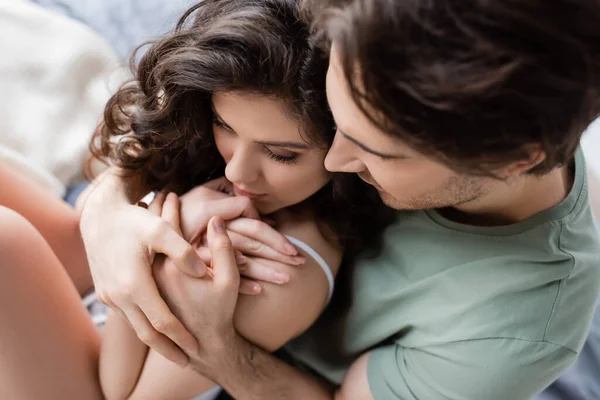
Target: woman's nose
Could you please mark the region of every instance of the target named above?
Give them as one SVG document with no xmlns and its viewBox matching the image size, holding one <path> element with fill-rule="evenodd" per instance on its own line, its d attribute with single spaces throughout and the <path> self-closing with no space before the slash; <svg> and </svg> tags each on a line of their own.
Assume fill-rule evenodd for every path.
<svg viewBox="0 0 600 400">
<path fill-rule="evenodd" d="M 243 147 L 238 147 L 227 164 L 225 170 L 225 177 L 231 182 L 235 184 L 246 184 L 251 183 L 257 180 L 260 174 L 258 162 L 255 162 L 250 149 Z"/>
</svg>

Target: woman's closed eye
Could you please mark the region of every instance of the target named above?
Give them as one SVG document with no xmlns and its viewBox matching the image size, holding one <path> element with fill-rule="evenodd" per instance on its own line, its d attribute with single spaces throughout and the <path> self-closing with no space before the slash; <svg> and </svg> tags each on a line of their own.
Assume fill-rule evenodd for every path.
<svg viewBox="0 0 600 400">
<path fill-rule="evenodd" d="M 298 159 L 298 154 L 292 152 L 291 151 L 289 155 L 285 155 L 279 154 L 274 152 L 266 146 L 263 146 L 263 149 L 267 156 L 272 159 L 280 163 L 289 164 L 293 164 L 297 163 Z"/>
<path fill-rule="evenodd" d="M 270 149 L 267 145 L 261 145 L 262 151 L 271 159 L 277 162 L 285 164 L 295 164 L 298 160 L 299 154 L 294 152 L 288 151 L 287 154 L 282 154 L 279 152 L 275 152 Z M 226 122 L 224 122 L 221 118 L 214 114 L 213 119 L 214 125 L 231 133 L 236 133 Z"/>
</svg>

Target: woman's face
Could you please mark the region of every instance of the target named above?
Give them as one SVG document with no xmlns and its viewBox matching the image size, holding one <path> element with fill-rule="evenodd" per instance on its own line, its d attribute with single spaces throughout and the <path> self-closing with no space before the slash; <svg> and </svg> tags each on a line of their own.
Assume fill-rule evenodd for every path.
<svg viewBox="0 0 600 400">
<path fill-rule="evenodd" d="M 306 142 L 300 132 L 300 125 L 289 116 L 283 101 L 248 93 L 226 92 L 214 94 L 212 100 L 214 114 L 213 129 L 217 147 L 226 164 L 225 176 L 232 183 L 236 195 L 250 197 L 260 214 L 267 214 L 301 202 L 314 194 L 331 179 L 324 166 L 325 153 L 314 144 Z"/>
</svg>

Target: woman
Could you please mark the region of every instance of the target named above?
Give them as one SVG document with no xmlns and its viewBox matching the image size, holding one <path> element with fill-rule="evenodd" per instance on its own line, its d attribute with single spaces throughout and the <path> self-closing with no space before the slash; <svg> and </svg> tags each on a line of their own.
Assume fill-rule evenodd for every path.
<svg viewBox="0 0 600 400">
<path fill-rule="evenodd" d="M 310 326 L 328 303 L 343 254 L 346 264 L 365 246 L 372 245 L 391 217 L 374 192 L 353 175 L 332 176 L 325 169 L 322 161 L 335 133 L 324 90 L 327 59 L 310 41 L 308 29 L 299 19 L 297 2 L 290 0 L 205 0 L 185 13 L 174 33 L 154 43 L 139 63 L 134 81 L 121 89 L 108 103 L 104 119 L 91 144 L 97 157 L 107 159 L 144 182 L 149 190 L 164 190 L 182 193 L 195 186 L 224 176 L 223 197 L 232 194 L 249 197 L 259 212 L 273 220 L 277 229 L 290 238 L 300 251 L 292 250 L 285 258 L 289 264 L 304 264 L 289 270 L 293 275 L 286 286 L 264 285 L 260 296 L 239 296 L 234 317 L 236 331 L 265 349 L 274 350 Z M 120 399 L 188 399 L 213 387 L 213 383 L 188 370 L 180 368 L 146 347 L 125 320 L 110 314 L 101 339 L 79 303 L 78 293 L 69 277 L 84 277 L 75 283 L 82 292 L 86 263 L 71 261 L 67 255 L 85 252 L 77 235 L 65 242 L 49 240 L 37 221 L 56 217 L 56 213 L 27 221 L 12 211 L 1 207 L 0 216 L 4 222 L 0 240 L 2 258 L 0 291 L 4 301 L 0 302 L 0 397 L 15 399 L 43 398 Z M 158 195 L 149 208 L 183 229 L 181 234 L 201 251 L 204 236 L 193 234 L 194 199 L 206 195 L 200 188 L 181 197 L 181 222 L 177 217 L 178 203 L 175 195 Z M 193 305 L 178 299 L 178 285 L 196 285 L 200 280 L 178 276 L 178 271 L 159 256 L 152 267 L 164 295 L 185 319 L 193 318 Z M 271 262 L 248 254 L 239 260 L 244 269 Z M 19 212 L 23 200 L 34 194 L 23 190 L 20 198 L 2 204 Z M 230 235 L 236 235 L 234 223 L 230 224 Z M 19 179 L 12 175 L 3 186 Z"/>
</svg>

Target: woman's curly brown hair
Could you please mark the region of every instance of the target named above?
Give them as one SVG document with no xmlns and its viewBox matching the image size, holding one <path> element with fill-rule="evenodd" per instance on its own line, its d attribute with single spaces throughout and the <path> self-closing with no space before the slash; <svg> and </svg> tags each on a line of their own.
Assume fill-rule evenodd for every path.
<svg viewBox="0 0 600 400">
<path fill-rule="evenodd" d="M 211 97 L 213 93 L 235 91 L 254 93 L 286 101 L 290 114 L 299 122 L 304 139 L 325 151 L 331 145 L 336 130 L 327 103 L 325 89 L 325 79 L 328 62 L 326 55 L 312 42 L 308 25 L 301 20 L 298 2 L 294 0 L 205 0 L 186 11 L 172 33 L 152 43 L 135 68 L 132 63 L 134 78 L 123 86 L 108 102 L 102 122 L 95 133 L 90 146 L 94 157 L 120 167 L 125 172 L 139 177 L 150 190 L 170 190 L 181 194 L 195 186 L 224 175 L 225 164 L 216 147 L 212 133 L 213 119 Z M 332 229 L 349 258 L 365 247 L 373 247 L 385 226 L 393 219 L 393 215 L 381 202 L 377 193 L 353 174 L 334 174 L 333 180 L 307 201 L 318 221 Z"/>
</svg>

